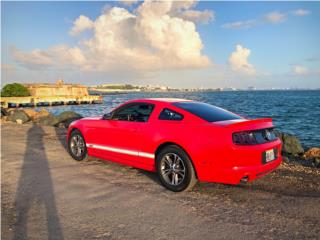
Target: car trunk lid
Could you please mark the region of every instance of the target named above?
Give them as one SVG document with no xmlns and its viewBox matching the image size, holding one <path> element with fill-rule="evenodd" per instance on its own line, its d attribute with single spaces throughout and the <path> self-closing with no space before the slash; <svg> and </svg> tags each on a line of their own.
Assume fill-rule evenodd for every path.
<svg viewBox="0 0 320 240">
<path fill-rule="evenodd" d="M 269 128 L 273 128 L 272 118 L 266 118 L 254 119 L 252 120 L 243 118 L 241 119 L 231 120 L 216 122 L 214 122 L 214 124 L 229 129 L 233 132 L 240 131 L 255 130 Z"/>
<path fill-rule="evenodd" d="M 243 145 L 241 146 L 250 145 L 254 145 L 268 143 L 276 140 L 277 138 L 273 130 L 273 124 L 271 118 L 263 118 L 259 119 L 250 120 L 248 119 L 232 120 L 215 123 L 221 127 L 226 128 L 232 138 L 233 143 L 237 145 Z"/>
</svg>

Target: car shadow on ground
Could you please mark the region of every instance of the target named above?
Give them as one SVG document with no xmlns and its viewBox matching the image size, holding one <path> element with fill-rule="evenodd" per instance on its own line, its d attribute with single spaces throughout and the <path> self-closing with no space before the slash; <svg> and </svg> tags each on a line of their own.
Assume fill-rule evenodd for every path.
<svg viewBox="0 0 320 240">
<path fill-rule="evenodd" d="M 219 183 L 202 182 L 198 182 L 195 186 L 192 191 L 195 192 L 207 195 L 222 196 L 228 196 L 237 201 L 241 200 L 240 194 L 245 199 L 249 200 L 251 194 L 254 195 L 258 193 L 267 193 L 274 194 L 278 196 L 299 197 L 313 197 L 320 198 L 320 193 L 314 189 L 305 186 L 305 184 L 298 185 L 286 180 L 286 176 L 290 176 L 294 178 L 298 178 L 299 174 L 285 169 L 277 169 L 273 175 L 264 177 L 255 181 L 245 184 L 234 185 Z M 157 173 L 147 171 L 139 169 L 137 171 L 142 175 L 146 176 L 150 179 L 155 183 L 161 185 L 161 183 Z M 316 186 L 316 183 L 312 184 Z"/>
<path fill-rule="evenodd" d="M 262 177 L 263 178 L 245 184 L 233 185 L 214 183 L 200 183 L 196 185 L 195 190 L 202 193 L 211 194 L 221 195 L 233 197 L 238 201 L 240 195 L 247 196 L 248 199 L 250 199 L 250 195 L 262 194 L 273 194 L 277 196 L 296 197 L 305 197 L 320 198 L 320 193 L 314 188 L 310 187 L 304 182 L 300 182 L 300 184 L 296 184 L 300 181 L 296 178 L 296 173 L 288 170 L 282 169 L 278 169 L 270 175 Z M 313 180 L 312 186 L 317 186 L 316 180 Z M 292 179 L 288 180 L 287 176 L 288 176 Z"/>
<path fill-rule="evenodd" d="M 154 183 L 158 184 L 162 185 L 161 184 L 158 174 L 155 172 L 150 172 L 145 170 L 139 169 L 138 170 L 138 171 L 140 174 L 145 176 L 152 180 Z"/>
<path fill-rule="evenodd" d="M 44 130 L 39 126 L 34 123 L 27 133 L 27 144 L 22 164 L 20 177 L 17 188 L 15 201 L 16 217 L 16 221 L 14 225 L 13 234 L 14 234 L 13 239 L 25 239 L 30 238 L 27 236 L 28 228 L 27 230 L 28 222 L 28 214 L 31 210 L 32 206 L 37 206 L 39 219 L 45 218 L 47 225 L 48 239 L 64 239 L 62 229 L 60 223 L 56 206 L 54 193 L 53 184 L 49 168 L 48 160 L 46 155 L 43 138 L 44 136 Z M 41 212 L 38 210 L 44 205 L 45 211 Z M 45 216 L 43 216 L 43 212 L 44 212 Z M 39 222 L 40 225 L 43 222 Z"/>
</svg>

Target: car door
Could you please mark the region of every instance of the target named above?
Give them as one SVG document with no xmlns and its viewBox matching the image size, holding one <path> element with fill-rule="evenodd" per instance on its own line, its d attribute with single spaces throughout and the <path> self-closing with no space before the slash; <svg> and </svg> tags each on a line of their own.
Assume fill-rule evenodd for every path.
<svg viewBox="0 0 320 240">
<path fill-rule="evenodd" d="M 100 149 L 101 157 L 108 159 L 127 163 L 129 164 L 133 162 L 139 162 L 139 149 L 141 145 L 139 133 L 141 129 L 148 123 L 148 120 L 153 110 L 154 106 L 153 104 L 140 102 L 136 103 L 130 103 L 125 105 L 114 111 L 109 119 L 102 119 L 99 124 L 99 127 L 96 131 L 96 147 Z"/>
</svg>

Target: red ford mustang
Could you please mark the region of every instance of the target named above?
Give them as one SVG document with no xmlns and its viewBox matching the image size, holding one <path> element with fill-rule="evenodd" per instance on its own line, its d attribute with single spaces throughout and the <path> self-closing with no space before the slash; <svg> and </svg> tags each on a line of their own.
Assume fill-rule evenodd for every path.
<svg viewBox="0 0 320 240">
<path fill-rule="evenodd" d="M 67 139 L 69 152 L 74 159 L 79 161 L 85 159 L 88 155 L 117 162 L 150 171 L 157 172 L 163 185 L 173 191 L 181 191 L 192 188 L 197 181 L 217 182 L 231 184 L 236 184 L 253 180 L 269 173 L 281 163 L 281 141 L 274 135 L 272 120 L 270 118 L 250 120 L 228 111 L 205 103 L 181 99 L 141 99 L 126 102 L 108 114 L 101 117 L 89 117 L 74 122 L 69 126 Z"/>
</svg>

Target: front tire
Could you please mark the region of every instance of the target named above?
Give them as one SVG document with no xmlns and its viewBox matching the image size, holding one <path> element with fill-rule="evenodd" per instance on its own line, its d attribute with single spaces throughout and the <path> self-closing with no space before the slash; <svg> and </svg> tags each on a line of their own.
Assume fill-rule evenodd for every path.
<svg viewBox="0 0 320 240">
<path fill-rule="evenodd" d="M 86 143 L 84 139 L 84 138 L 79 130 L 73 130 L 70 135 L 68 141 L 68 151 L 72 158 L 78 161 L 81 161 L 86 159 L 87 157 L 87 152 Z"/>
<path fill-rule="evenodd" d="M 156 164 L 159 177 L 162 184 L 168 189 L 172 191 L 177 192 L 189 190 L 193 188 L 197 181 L 194 169 L 191 161 L 188 155 L 182 149 L 177 146 L 173 145 L 169 145 L 160 151 L 160 152 L 156 157 Z"/>
</svg>

